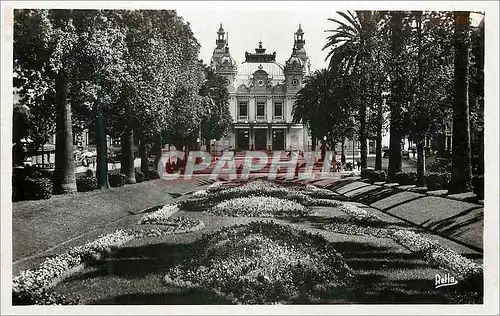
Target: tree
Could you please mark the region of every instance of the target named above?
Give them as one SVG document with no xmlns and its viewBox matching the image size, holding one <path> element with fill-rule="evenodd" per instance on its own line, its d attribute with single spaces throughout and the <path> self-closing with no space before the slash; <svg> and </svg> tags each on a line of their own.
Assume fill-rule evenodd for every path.
<svg viewBox="0 0 500 316">
<path fill-rule="evenodd" d="M 375 40 L 377 37 L 378 25 L 382 16 L 378 11 L 355 11 L 355 13 L 348 11 L 347 13 L 341 12 L 337 12 L 345 21 L 337 19 L 331 18 L 329 20 L 338 24 L 337 28 L 326 32 L 333 32 L 333 34 L 327 38 L 327 44 L 323 47 L 323 51 L 328 48 L 332 49 L 327 53 L 327 59 L 330 58 L 329 69 L 333 71 L 335 67 L 343 67 L 345 72 L 351 77 L 350 84 L 355 84 L 357 89 L 357 94 L 351 96 L 354 105 L 357 110 L 359 125 L 359 134 L 361 146 L 361 164 L 362 168 L 367 168 L 367 107 L 370 97 L 369 92 L 367 89 L 370 79 L 370 68 L 373 62 L 373 55 L 377 47 Z"/>
<path fill-rule="evenodd" d="M 389 181 L 395 179 L 396 173 L 402 171 L 401 142 L 403 137 L 402 126 L 402 121 L 401 114 L 404 102 L 404 63 L 402 58 L 403 54 L 403 34 L 402 30 L 403 22 L 403 12 L 399 11 L 391 11 L 390 25 L 391 33 L 391 71 L 389 74 L 391 84 L 390 89 L 390 137 L 389 156 L 388 177 Z"/>
<path fill-rule="evenodd" d="M 17 163 L 22 165 L 25 145 L 28 152 L 36 151 L 46 143 L 55 131 L 55 83 L 53 79 L 53 71 L 50 65 L 51 53 L 53 46 L 53 30 L 47 10 L 14 10 L 14 43 L 13 47 L 14 67 L 13 85 L 17 96 L 17 102 L 14 106 L 13 119 L 14 134 L 13 132 L 14 153 L 13 157 Z M 20 142 L 24 138 L 26 143 Z"/>
<path fill-rule="evenodd" d="M 74 73 L 76 77 L 72 86 L 72 92 L 73 108 L 83 125 L 90 129 L 94 129 L 96 133 L 97 149 L 97 178 L 100 189 L 109 189 L 108 178 L 108 172 L 106 128 L 106 114 L 112 111 L 113 103 L 119 96 L 119 86 L 124 76 L 124 55 L 128 51 L 125 42 L 125 35 L 126 29 L 118 24 L 119 11 L 93 10 L 75 10 L 73 16 L 73 22 L 77 31 L 80 35 L 78 43 L 78 57 Z"/>
<path fill-rule="evenodd" d="M 457 193 L 470 191 L 472 174 L 470 138 L 469 99 L 469 12 L 457 11 L 454 14 L 455 27 L 454 40 L 455 55 L 454 72 L 453 117 L 452 166 L 451 180 L 449 190 L 450 193 Z"/>
<path fill-rule="evenodd" d="M 229 109 L 229 93 L 227 87 L 227 82 L 226 78 L 220 75 L 216 74 L 212 68 L 204 65 L 205 81 L 199 92 L 200 96 L 210 98 L 207 101 L 208 106 L 206 115 L 203 119 L 201 134 L 206 140 L 207 148 L 207 152 L 210 152 L 210 140 L 213 139 L 220 140 L 226 133 L 229 129 L 232 123 L 232 119 Z"/>
<path fill-rule="evenodd" d="M 417 151 L 417 185 L 425 186 L 425 139 L 435 135 L 442 125 L 450 99 L 452 84 L 452 48 L 451 44 L 452 20 L 449 12 L 428 12 L 416 11 L 409 14 L 407 24 L 411 31 L 407 34 L 408 40 L 404 54 L 405 54 L 406 73 L 411 74 L 406 77 L 406 96 L 408 113 L 405 122 L 410 139 L 416 143 Z"/>
<path fill-rule="evenodd" d="M 31 98 L 23 98 L 22 100 L 33 100 L 37 103 L 34 107 L 44 107 L 49 104 L 42 102 L 36 102 L 36 100 L 44 100 L 45 96 L 53 96 L 55 117 L 56 145 L 56 156 L 54 176 L 54 192 L 59 193 L 71 193 L 76 191 L 76 181 L 74 171 L 74 166 L 71 105 L 69 101 L 69 93 L 72 70 L 74 65 L 75 45 L 78 37 L 72 23 L 72 10 L 15 10 L 14 51 L 14 68 L 17 74 L 17 79 L 29 87 L 35 87 Z"/>
</svg>

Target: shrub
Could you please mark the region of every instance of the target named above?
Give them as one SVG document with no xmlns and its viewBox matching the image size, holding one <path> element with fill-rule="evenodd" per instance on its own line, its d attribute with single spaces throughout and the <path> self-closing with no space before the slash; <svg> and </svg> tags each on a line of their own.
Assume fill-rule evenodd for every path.
<svg viewBox="0 0 500 316">
<path fill-rule="evenodd" d="M 361 177 L 369 180 L 371 183 L 376 182 L 385 181 L 387 177 L 385 171 L 381 170 L 365 169 L 364 168 L 361 172 Z"/>
<path fill-rule="evenodd" d="M 415 172 L 399 172 L 395 174 L 396 178 L 396 181 L 401 185 L 411 185 L 416 184 L 417 178 L 417 173 Z"/>
<path fill-rule="evenodd" d="M 92 177 L 94 176 L 94 173 L 91 169 L 87 169 L 85 173 L 85 176 Z"/>
<path fill-rule="evenodd" d="M 21 200 L 29 200 L 50 199 L 52 195 L 53 189 L 53 183 L 51 179 L 44 177 L 34 178 L 26 178 L 22 180 L 17 183 L 19 186 L 16 191 L 16 199 Z"/>
<path fill-rule="evenodd" d="M 109 183 L 111 187 L 120 187 L 125 185 L 126 183 L 127 178 L 126 175 L 120 173 L 117 173 L 113 174 L 109 174 Z"/>
<path fill-rule="evenodd" d="M 81 176 L 76 179 L 77 191 L 80 192 L 87 192 L 95 190 L 98 188 L 98 183 L 96 178 L 92 175 L 89 176 L 87 175 L 83 176 Z"/>
<path fill-rule="evenodd" d="M 431 172 L 442 173 L 451 172 L 451 159 L 437 158 L 429 165 L 429 171 Z"/>
<path fill-rule="evenodd" d="M 484 176 L 474 176 L 472 179 L 473 191 L 479 198 L 480 199 L 484 199 Z"/>
<path fill-rule="evenodd" d="M 428 189 L 431 190 L 441 190 L 448 189 L 449 182 L 451 179 L 451 173 L 445 172 L 439 173 L 435 172 L 427 173 L 425 176 L 425 181 Z"/>
<path fill-rule="evenodd" d="M 146 180 L 145 177 L 144 173 L 140 171 L 137 171 L 136 169 L 135 174 L 135 178 L 137 183 L 144 182 Z"/>
<path fill-rule="evenodd" d="M 149 169 L 146 177 L 149 181 L 150 180 L 160 179 L 160 176 L 157 170 L 155 169 Z"/>
</svg>

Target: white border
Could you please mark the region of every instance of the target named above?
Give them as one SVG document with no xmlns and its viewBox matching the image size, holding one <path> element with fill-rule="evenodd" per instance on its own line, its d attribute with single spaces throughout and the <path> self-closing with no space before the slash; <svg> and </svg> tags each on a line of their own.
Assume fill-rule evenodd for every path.
<svg viewBox="0 0 500 316">
<path fill-rule="evenodd" d="M 463 1 L 434 2 L 430 1 L 408 2 L 373 2 L 369 1 L 331 2 L 323 1 L 305 2 L 291 2 L 287 1 L 271 2 L 254 1 L 248 2 L 229 2 L 224 1 L 212 2 L 151 2 L 128 1 L 112 2 L 93 2 L 89 1 L 73 2 L 54 1 L 26 2 L 5 1 L 1 3 L 2 29 L 2 52 L 1 59 L 2 75 L 1 144 L 2 148 L 1 171 L 2 180 L 1 191 L 2 210 L 1 215 L 1 264 L 2 268 L 1 301 L 1 314 L 72 314 L 77 315 L 100 314 L 118 314 L 129 315 L 146 314 L 153 315 L 176 314 L 237 314 L 241 315 L 260 314 L 312 314 L 319 315 L 336 313 L 345 314 L 412 314 L 416 315 L 431 314 L 499 314 L 498 286 L 499 282 L 498 273 L 499 237 L 498 232 L 499 153 L 498 121 L 499 113 L 498 76 L 499 70 L 498 31 L 499 7 L 498 2 L 472 1 L 467 2 Z M 485 292 L 483 305 L 364 305 L 238 306 L 175 305 L 171 306 L 87 306 L 65 307 L 12 307 L 11 302 L 12 243 L 11 192 L 10 179 L 11 175 L 12 73 L 12 8 L 60 8 L 187 9 L 195 7 L 198 9 L 223 10 L 241 14 L 244 10 L 280 10 L 300 12 L 302 14 L 322 10 L 328 5 L 336 10 L 347 9 L 368 9 L 372 10 L 391 9 L 422 9 L 486 11 L 486 16 L 485 101 L 485 180 L 486 194 L 484 218 L 485 228 L 484 252 Z"/>
</svg>

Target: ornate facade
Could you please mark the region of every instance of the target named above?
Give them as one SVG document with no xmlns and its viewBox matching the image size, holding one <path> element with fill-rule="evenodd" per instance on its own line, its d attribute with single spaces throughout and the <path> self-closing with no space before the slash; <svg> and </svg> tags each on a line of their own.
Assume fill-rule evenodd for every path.
<svg viewBox="0 0 500 316">
<path fill-rule="evenodd" d="M 305 43 L 303 31 L 301 27 L 296 31 L 291 56 L 282 64 L 276 61 L 276 53 L 268 54 L 260 41 L 254 53 L 245 52 L 245 61 L 238 65 L 230 53 L 225 32 L 221 25 L 217 33 L 218 37 L 211 61 L 211 65 L 217 73 L 227 78 L 230 97 L 230 110 L 233 120 L 233 126 L 226 137 L 217 142 L 216 146 L 217 150 L 235 149 L 240 150 L 304 150 L 308 144 L 308 134 L 306 128 L 301 124 L 292 124 L 292 108 L 297 92 L 303 85 L 304 77 L 310 73 L 310 62 L 304 47 Z"/>
</svg>

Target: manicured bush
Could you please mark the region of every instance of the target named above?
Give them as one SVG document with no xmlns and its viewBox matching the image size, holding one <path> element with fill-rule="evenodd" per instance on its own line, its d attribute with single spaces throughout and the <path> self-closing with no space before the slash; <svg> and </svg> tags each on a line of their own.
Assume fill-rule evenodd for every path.
<svg viewBox="0 0 500 316">
<path fill-rule="evenodd" d="M 144 173 L 140 171 L 137 171 L 136 169 L 135 174 L 136 183 L 144 182 L 146 180 L 145 177 Z"/>
<path fill-rule="evenodd" d="M 429 171 L 431 172 L 442 173 L 451 172 L 451 159 L 439 158 L 438 158 L 432 162 L 429 166 Z"/>
<path fill-rule="evenodd" d="M 473 191 L 479 198 L 480 199 L 484 199 L 484 176 L 474 176 L 472 179 Z"/>
<path fill-rule="evenodd" d="M 53 183 L 51 179 L 44 177 L 40 177 L 34 179 L 30 178 L 26 178 L 19 182 L 19 186 L 21 186 L 17 188 L 17 198 L 24 200 L 29 200 L 50 199 L 52 195 L 53 189 Z"/>
<path fill-rule="evenodd" d="M 448 189 L 449 182 L 451 179 L 451 173 L 445 172 L 440 173 L 434 172 L 432 173 L 433 172 L 425 174 L 425 179 L 426 185 L 429 190 L 441 190 Z"/>
<path fill-rule="evenodd" d="M 80 192 L 87 192 L 95 190 L 98 188 L 98 183 L 96 178 L 92 175 L 84 175 L 86 176 L 81 176 L 76 179 L 77 191 Z"/>
<path fill-rule="evenodd" d="M 160 176 L 157 170 L 155 169 L 149 169 L 147 175 L 146 174 L 146 179 L 151 180 L 160 179 Z"/>
<path fill-rule="evenodd" d="M 381 170 L 367 169 L 363 169 L 361 172 L 361 177 L 365 179 L 368 179 L 371 183 L 376 182 L 386 181 L 387 178 L 386 173 L 385 171 Z"/>
<path fill-rule="evenodd" d="M 117 174 L 109 174 L 108 179 L 109 179 L 109 183 L 111 187 L 120 187 L 125 185 L 126 183 L 127 178 L 126 175 L 119 173 L 115 173 Z"/>
<path fill-rule="evenodd" d="M 416 184 L 417 178 L 417 173 L 415 172 L 399 172 L 395 174 L 396 178 L 396 181 L 401 185 L 411 185 Z"/>
</svg>

